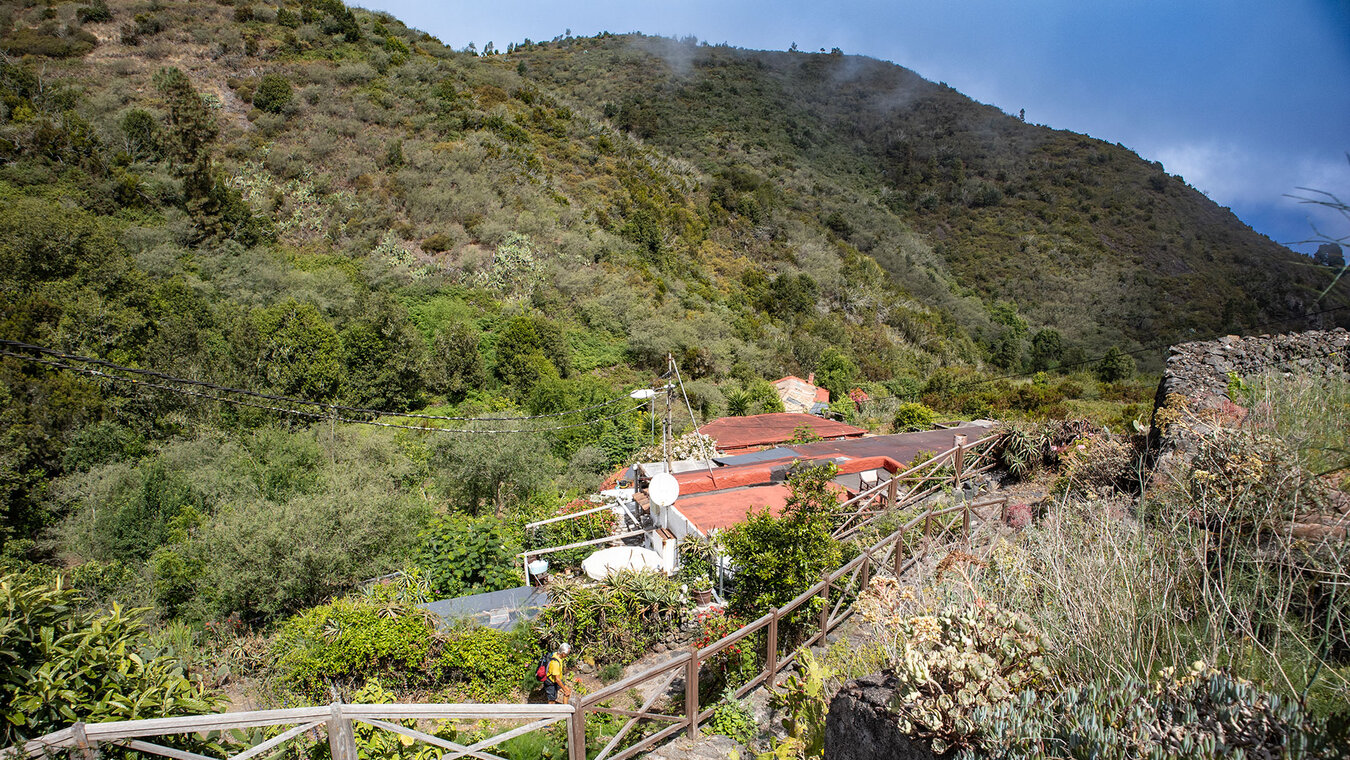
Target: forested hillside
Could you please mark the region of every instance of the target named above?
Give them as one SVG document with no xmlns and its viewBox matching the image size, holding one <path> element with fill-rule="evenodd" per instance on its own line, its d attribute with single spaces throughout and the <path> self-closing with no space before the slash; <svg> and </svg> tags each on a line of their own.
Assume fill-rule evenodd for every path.
<svg viewBox="0 0 1350 760">
<path fill-rule="evenodd" d="M 1008 300 L 1033 324 L 1054 327 L 1071 341 L 1099 353 L 1113 342 L 1129 346 L 1229 331 L 1305 313 L 1331 277 L 1308 268 L 1306 259 L 1258 234 L 1175 176 L 1119 145 L 1027 123 L 893 64 L 840 53 L 765 52 L 629 35 L 515 47 L 520 70 L 603 112 L 623 130 L 697 165 L 714 177 L 713 198 L 724 211 L 755 214 L 774 208 L 826 229 L 837 242 L 873 257 L 897 280 L 957 315 L 968 329 L 996 344 L 958 296 L 974 294 L 984 303 Z M 925 288 L 924 280 L 940 282 L 939 294 Z M 1270 188 L 1273 196 L 1291 188 Z"/>
<path fill-rule="evenodd" d="M 1331 275 L 1256 234 L 1182 182 L 1118 146 L 1026 124 L 890 64 L 838 54 L 766 53 L 633 36 L 526 41 L 502 51 L 455 51 L 389 17 L 327 1 L 4 0 L 0 5 L 0 552 L 5 570 L 68 578 L 90 610 L 118 601 L 153 607 L 147 619 L 197 634 L 224 621 L 257 632 L 385 573 L 406 568 L 437 597 L 512 585 L 527 521 L 554 514 L 635 456 L 654 430 L 647 412 L 604 404 L 656 381 L 673 355 L 697 418 L 776 409 L 768 379 L 812 373 L 833 395 L 835 413 L 875 431 L 901 427 L 898 405 L 922 401 L 945 415 L 1039 417 L 1084 414 L 1118 427 L 1141 420 L 1151 389 L 1120 350 L 1297 317 L 1347 303 L 1345 286 L 1318 300 Z M 345 424 L 341 421 L 511 432 L 446 434 Z M 443 419 L 393 422 L 383 414 L 412 411 Z"/>
</svg>

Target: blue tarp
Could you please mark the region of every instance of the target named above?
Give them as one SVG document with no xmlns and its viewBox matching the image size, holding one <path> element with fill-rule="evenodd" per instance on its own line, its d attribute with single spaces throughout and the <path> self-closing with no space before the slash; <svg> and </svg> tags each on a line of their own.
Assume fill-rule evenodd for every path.
<svg viewBox="0 0 1350 760">
<path fill-rule="evenodd" d="M 467 621 L 499 630 L 509 630 L 518 622 L 532 620 L 549 601 L 547 589 L 537 587 L 523 586 L 510 589 L 430 602 L 418 606 L 440 617 L 443 627 L 450 627 L 460 622 Z"/>
</svg>

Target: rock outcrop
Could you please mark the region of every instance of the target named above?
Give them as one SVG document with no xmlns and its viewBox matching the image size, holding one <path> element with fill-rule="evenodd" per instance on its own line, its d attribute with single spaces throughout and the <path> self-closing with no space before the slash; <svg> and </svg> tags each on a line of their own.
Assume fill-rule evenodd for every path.
<svg viewBox="0 0 1350 760">
<path fill-rule="evenodd" d="M 938 756 L 934 754 L 925 742 L 913 740 L 900 732 L 895 715 L 888 709 L 896 683 L 895 679 L 882 674 L 874 674 L 849 681 L 831 701 L 826 721 L 826 730 L 823 760 L 937 760 Z"/>
</svg>

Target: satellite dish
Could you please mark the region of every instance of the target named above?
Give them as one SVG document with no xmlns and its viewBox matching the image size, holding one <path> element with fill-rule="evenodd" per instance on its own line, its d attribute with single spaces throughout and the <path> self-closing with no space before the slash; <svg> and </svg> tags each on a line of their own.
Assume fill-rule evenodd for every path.
<svg viewBox="0 0 1350 760">
<path fill-rule="evenodd" d="M 668 473 L 659 473 L 651 479 L 648 489 L 648 493 L 652 503 L 660 507 L 669 507 L 676 501 L 679 495 L 679 484 L 675 477 Z"/>
<path fill-rule="evenodd" d="M 628 395 L 635 400 L 648 400 L 654 398 L 657 393 L 651 389 L 639 389 L 633 391 Z"/>
</svg>

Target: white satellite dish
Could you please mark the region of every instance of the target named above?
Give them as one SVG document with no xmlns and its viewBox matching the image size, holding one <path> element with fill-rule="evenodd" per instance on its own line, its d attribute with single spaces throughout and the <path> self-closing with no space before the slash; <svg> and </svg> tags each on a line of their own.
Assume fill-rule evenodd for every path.
<svg viewBox="0 0 1350 760">
<path fill-rule="evenodd" d="M 651 479 L 648 489 L 648 493 L 652 503 L 659 507 L 669 507 L 676 501 L 679 495 L 679 484 L 675 477 L 668 473 L 659 473 Z"/>
<path fill-rule="evenodd" d="M 651 389 L 639 389 L 633 391 L 628 395 L 635 400 L 648 400 L 654 398 L 657 393 Z"/>
</svg>

